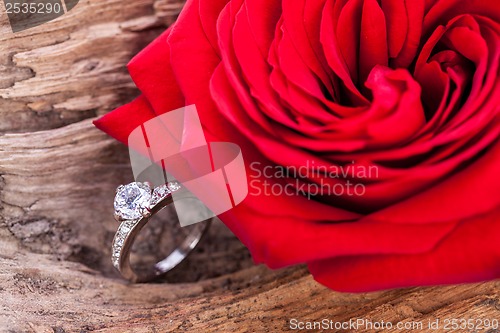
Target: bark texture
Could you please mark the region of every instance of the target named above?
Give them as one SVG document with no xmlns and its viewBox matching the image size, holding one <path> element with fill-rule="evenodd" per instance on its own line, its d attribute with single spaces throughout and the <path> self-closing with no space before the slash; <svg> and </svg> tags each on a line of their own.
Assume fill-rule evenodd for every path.
<svg viewBox="0 0 500 333">
<path fill-rule="evenodd" d="M 195 253 L 161 284 L 128 285 L 115 274 L 110 263 L 110 244 L 117 225 L 112 217 L 112 203 L 115 187 L 132 179 L 126 149 L 94 128 L 91 123 L 93 119 L 134 98 L 138 93 L 128 75 L 125 65 L 135 54 L 174 21 L 182 6 L 182 0 L 82 0 L 72 11 L 56 20 L 22 32 L 12 33 L 2 3 L 0 3 L 0 332 L 276 332 L 289 331 L 289 319 L 346 321 L 352 318 L 365 318 L 373 321 L 422 322 L 424 328 L 411 331 L 428 332 L 427 323 L 436 319 L 500 319 L 500 282 L 473 285 L 409 289 L 356 295 L 335 293 L 315 283 L 303 267 L 274 271 L 253 264 L 246 249 L 221 223 L 216 223 Z M 375 332 L 380 330 L 359 329 L 358 332 Z M 450 331 L 466 332 L 474 330 L 458 329 Z M 402 331 L 395 328 L 384 332 Z"/>
</svg>

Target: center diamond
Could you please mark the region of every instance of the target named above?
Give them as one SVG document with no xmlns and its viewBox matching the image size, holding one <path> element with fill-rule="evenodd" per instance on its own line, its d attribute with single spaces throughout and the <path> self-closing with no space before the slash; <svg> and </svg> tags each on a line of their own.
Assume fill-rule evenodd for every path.
<svg viewBox="0 0 500 333">
<path fill-rule="evenodd" d="M 142 210 L 149 207 L 149 205 L 151 198 L 151 188 L 147 184 L 136 182 L 134 182 L 127 185 L 119 187 L 115 197 L 114 206 L 116 214 L 125 219 L 138 219 L 142 217 Z"/>
</svg>

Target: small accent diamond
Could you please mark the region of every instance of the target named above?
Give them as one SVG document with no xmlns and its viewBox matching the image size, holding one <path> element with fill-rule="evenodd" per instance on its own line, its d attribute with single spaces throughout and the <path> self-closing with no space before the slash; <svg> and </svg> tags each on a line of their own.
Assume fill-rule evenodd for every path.
<svg viewBox="0 0 500 333">
<path fill-rule="evenodd" d="M 181 186 L 178 182 L 174 181 L 173 182 L 169 182 L 167 185 L 169 190 L 172 192 L 178 191 L 181 187 Z"/>
<path fill-rule="evenodd" d="M 114 239 L 112 247 L 112 262 L 115 267 L 119 270 L 119 261 L 122 250 L 126 239 L 129 235 L 133 228 L 139 220 L 124 220 L 120 225 Z"/>
<path fill-rule="evenodd" d="M 131 229 L 137 224 L 138 220 L 126 220 L 121 223 L 120 228 L 128 228 L 129 230 Z"/>
<path fill-rule="evenodd" d="M 114 267 L 118 269 L 119 269 L 119 258 L 117 257 L 113 257 L 112 262 Z"/>
<path fill-rule="evenodd" d="M 181 187 L 181 185 L 177 182 L 169 182 L 169 183 L 161 185 L 155 188 L 152 193 L 150 207 L 157 205 L 160 201 L 164 199 L 173 192 L 178 191 Z"/>
<path fill-rule="evenodd" d="M 113 247 L 112 262 L 114 267 L 119 268 L 119 260 L 122 247 L 117 245 L 115 242 L 113 245 Z"/>
<path fill-rule="evenodd" d="M 130 227 L 127 225 L 121 225 L 120 230 L 120 234 L 121 232 L 124 237 L 128 234 L 129 230 L 130 232 Z"/>
<path fill-rule="evenodd" d="M 168 188 L 166 184 L 159 186 L 154 189 L 152 195 L 150 206 L 153 207 L 170 194 L 171 192 Z"/>
<path fill-rule="evenodd" d="M 121 247 L 122 245 L 123 247 L 124 238 L 120 236 L 118 238 L 117 236 L 115 243 L 116 245 Z"/>
</svg>

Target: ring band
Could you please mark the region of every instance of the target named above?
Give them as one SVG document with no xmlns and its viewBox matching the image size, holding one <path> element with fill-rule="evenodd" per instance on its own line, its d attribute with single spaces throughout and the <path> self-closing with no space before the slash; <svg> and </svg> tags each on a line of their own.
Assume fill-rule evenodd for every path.
<svg viewBox="0 0 500 333">
<path fill-rule="evenodd" d="M 115 200 L 115 219 L 121 223 L 113 239 L 112 252 L 112 263 L 124 278 L 134 283 L 150 281 L 166 273 L 183 261 L 199 242 L 210 223 L 209 222 L 199 223 L 192 226 L 190 232 L 178 247 L 163 259 L 151 267 L 148 271 L 139 273 L 133 270 L 130 263 L 130 252 L 137 236 L 145 225 L 161 210 L 173 203 L 172 193 L 177 191 L 176 198 L 182 198 L 182 186 L 176 182 L 170 182 L 153 189 L 149 183 L 134 182 L 127 185 L 122 185 L 117 188 Z M 186 193 L 186 198 L 190 197 Z"/>
</svg>

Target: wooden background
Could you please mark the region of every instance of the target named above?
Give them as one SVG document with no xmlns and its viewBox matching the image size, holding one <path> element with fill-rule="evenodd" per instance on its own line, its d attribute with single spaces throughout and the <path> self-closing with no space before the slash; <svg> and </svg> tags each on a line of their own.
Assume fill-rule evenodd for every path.
<svg viewBox="0 0 500 333">
<path fill-rule="evenodd" d="M 247 251 L 221 223 L 216 224 L 191 258 L 168 277 L 168 284 L 127 285 L 114 272 L 110 263 L 110 243 L 117 226 L 112 217 L 112 203 L 115 186 L 132 180 L 126 149 L 94 128 L 91 123 L 93 119 L 134 98 L 138 94 L 124 67 L 131 57 L 174 21 L 182 6 L 182 0 L 82 0 L 74 10 L 52 22 L 15 34 L 10 29 L 3 5 L 0 0 L 0 332 L 287 332 L 289 319 L 346 321 L 350 318 L 364 318 L 374 321 L 421 321 L 425 326 L 429 320 L 449 318 L 500 319 L 500 281 L 474 285 L 410 289 L 364 294 L 342 294 L 333 292 L 315 283 L 303 267 L 274 271 L 253 264 Z M 448 332 L 467 332 L 459 329 Z"/>
</svg>

